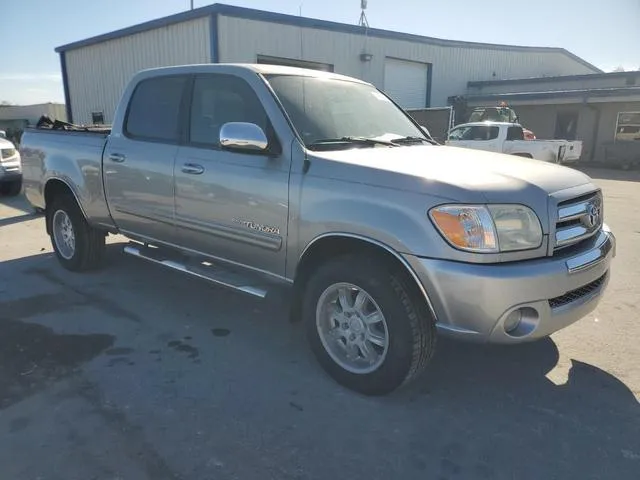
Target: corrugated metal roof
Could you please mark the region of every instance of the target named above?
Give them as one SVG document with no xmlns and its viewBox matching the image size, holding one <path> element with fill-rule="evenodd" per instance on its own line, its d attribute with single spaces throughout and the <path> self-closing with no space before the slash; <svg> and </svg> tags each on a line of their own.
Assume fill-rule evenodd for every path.
<svg viewBox="0 0 640 480">
<path fill-rule="evenodd" d="M 588 80 L 615 78 L 632 78 L 634 77 L 640 79 L 640 71 L 633 71 L 629 72 L 619 72 L 599 73 L 574 75 L 539 77 L 496 80 L 474 81 L 470 81 L 467 83 L 468 87 L 477 87 L 503 85 L 534 83 L 551 83 L 561 81 Z"/>
<path fill-rule="evenodd" d="M 364 29 L 360 26 L 277 13 L 222 4 L 211 5 L 173 15 L 112 32 L 57 47 L 55 52 L 63 52 L 126 36 L 204 16 L 215 15 L 223 15 L 303 27 L 327 30 L 346 33 L 363 33 Z M 370 28 L 366 30 L 368 36 L 401 40 L 445 46 L 456 47 L 465 46 L 498 50 L 537 52 L 558 52 L 564 54 L 591 69 L 596 73 L 602 73 L 602 71 L 590 63 L 563 48 L 547 47 L 534 47 L 448 40 L 406 33 Z"/>
</svg>

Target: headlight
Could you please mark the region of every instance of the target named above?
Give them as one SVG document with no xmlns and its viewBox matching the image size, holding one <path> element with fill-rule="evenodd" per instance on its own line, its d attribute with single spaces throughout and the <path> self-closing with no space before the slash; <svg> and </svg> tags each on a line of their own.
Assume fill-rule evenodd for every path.
<svg viewBox="0 0 640 480">
<path fill-rule="evenodd" d="M 12 157 L 16 155 L 17 151 L 16 149 L 12 148 L 7 148 L 5 149 L 0 149 L 0 158 L 7 159 Z"/>
<path fill-rule="evenodd" d="M 473 205 L 446 205 L 432 208 L 429 215 L 442 236 L 453 246 L 462 250 L 481 253 L 493 253 L 533 249 L 539 247 L 542 242 L 542 230 L 540 222 L 536 214 L 530 208 L 520 205 L 491 205 L 487 206 Z"/>
</svg>

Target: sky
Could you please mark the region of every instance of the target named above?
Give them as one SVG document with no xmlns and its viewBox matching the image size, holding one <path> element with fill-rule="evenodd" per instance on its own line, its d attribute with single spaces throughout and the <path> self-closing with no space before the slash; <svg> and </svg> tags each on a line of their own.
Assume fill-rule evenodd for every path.
<svg viewBox="0 0 640 480">
<path fill-rule="evenodd" d="M 563 47 L 605 71 L 610 71 L 620 66 L 628 70 L 640 70 L 640 0 L 491 0 L 456 0 L 452 1 L 420 0 L 368 0 L 367 17 L 371 27 L 455 40 L 535 46 Z M 54 47 L 190 9 L 190 0 L 3 0 L 0 10 L 1 49 L 2 65 L 0 69 L 0 100 L 20 104 L 60 102 L 64 99 L 58 55 L 54 51 Z M 357 24 L 360 14 L 360 0 L 227 0 L 222 3 L 345 23 Z M 215 3 L 208 0 L 193 0 L 195 8 Z"/>
</svg>

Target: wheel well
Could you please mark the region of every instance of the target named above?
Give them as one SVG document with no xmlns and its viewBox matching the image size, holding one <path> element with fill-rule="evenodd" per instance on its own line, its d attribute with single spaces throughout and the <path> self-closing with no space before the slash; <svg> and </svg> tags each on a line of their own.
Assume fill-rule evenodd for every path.
<svg viewBox="0 0 640 480">
<path fill-rule="evenodd" d="M 423 295 L 420 289 L 408 268 L 394 253 L 383 246 L 368 240 L 337 235 L 322 238 L 314 242 L 304 253 L 296 269 L 294 280 L 294 292 L 292 308 L 292 321 L 300 318 L 301 299 L 307 282 L 314 271 L 321 265 L 331 259 L 340 256 L 350 254 L 357 254 L 366 255 L 385 265 L 390 269 L 405 277 L 406 283 L 417 295 Z"/>
<path fill-rule="evenodd" d="M 47 182 L 45 186 L 44 192 L 45 206 L 45 212 L 47 212 L 48 208 L 56 197 L 60 195 L 73 195 L 73 193 L 69 186 L 65 182 L 56 179 L 52 179 Z M 49 214 L 46 217 L 46 228 L 47 234 L 50 234 L 50 227 Z"/>
</svg>

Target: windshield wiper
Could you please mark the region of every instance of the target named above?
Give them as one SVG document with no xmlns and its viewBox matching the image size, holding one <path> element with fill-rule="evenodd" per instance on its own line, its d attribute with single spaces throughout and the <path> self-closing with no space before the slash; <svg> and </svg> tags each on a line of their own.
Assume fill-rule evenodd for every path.
<svg viewBox="0 0 640 480">
<path fill-rule="evenodd" d="M 394 143 L 396 141 L 391 141 L 373 138 L 366 137 L 352 136 L 343 136 L 345 137 L 323 139 L 317 140 L 308 145 L 310 147 L 327 145 L 334 144 L 350 144 L 373 145 L 398 146 L 398 144 Z"/>
<path fill-rule="evenodd" d="M 430 144 L 437 145 L 438 143 L 434 140 L 425 137 L 411 136 L 404 136 L 406 137 L 393 138 L 392 141 L 393 143 L 406 145 L 422 143 L 426 142 Z"/>
</svg>

